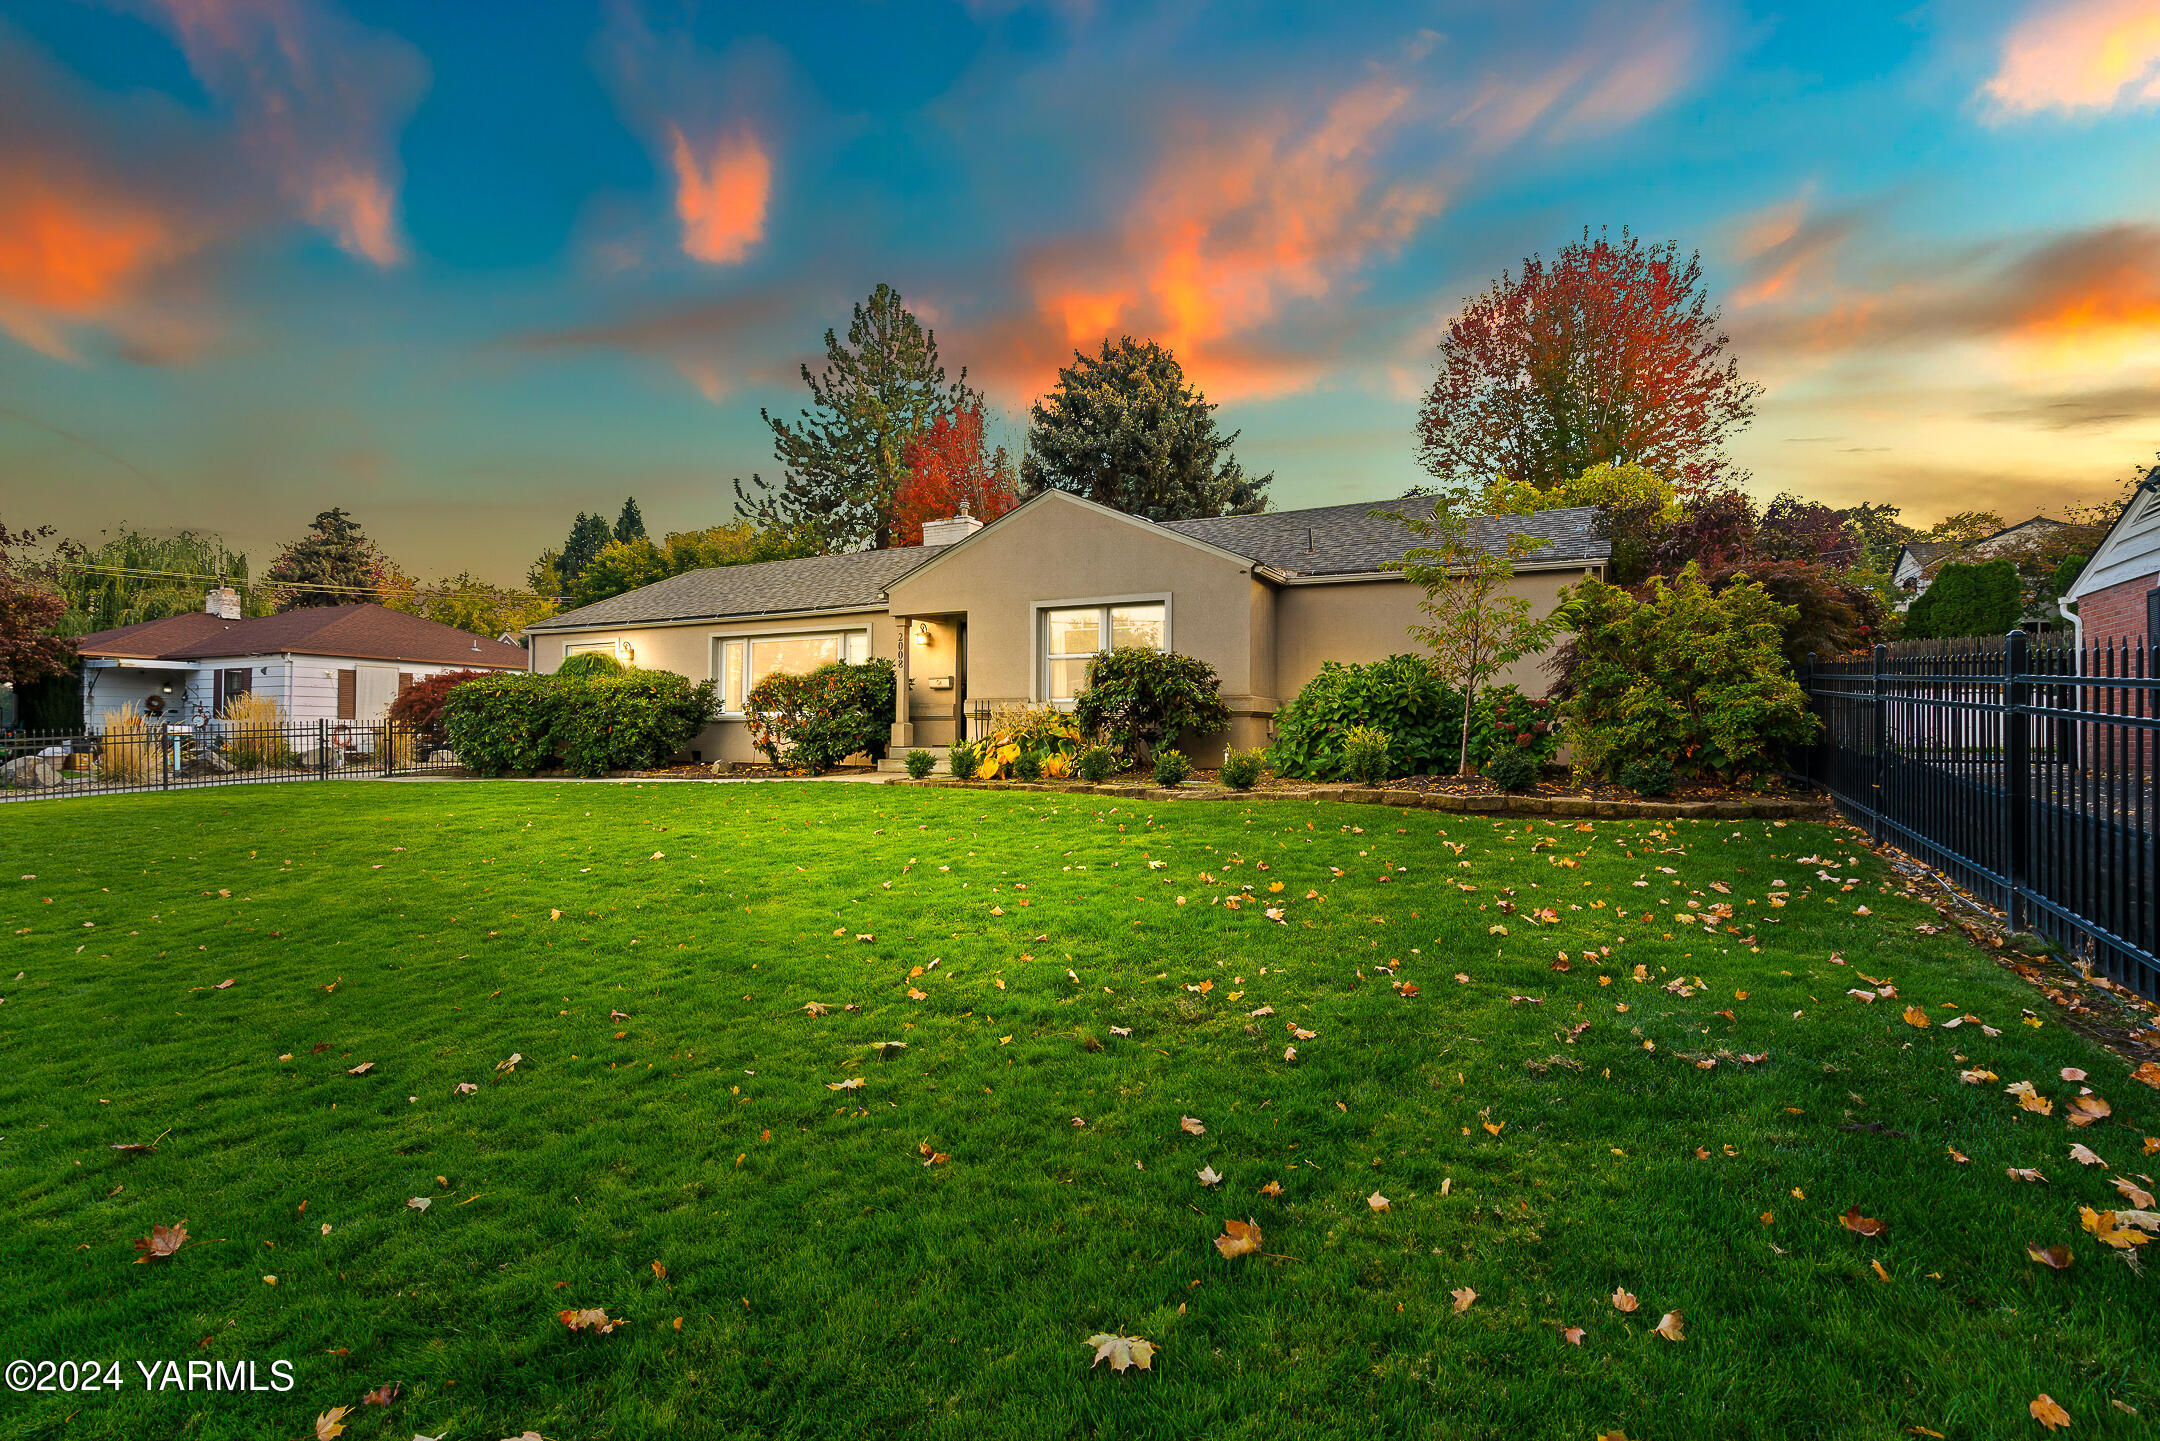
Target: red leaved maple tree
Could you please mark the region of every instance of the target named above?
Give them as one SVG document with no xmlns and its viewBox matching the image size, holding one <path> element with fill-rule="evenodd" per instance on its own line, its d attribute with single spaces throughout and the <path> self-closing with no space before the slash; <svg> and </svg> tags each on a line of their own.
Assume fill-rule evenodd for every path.
<svg viewBox="0 0 2160 1441">
<path fill-rule="evenodd" d="M 986 522 L 1012 509 L 1019 501 L 1016 469 L 1004 448 L 988 446 L 981 408 L 969 407 L 938 416 L 929 428 L 908 441 L 902 453 L 906 472 L 894 496 L 891 545 L 902 546 L 922 544 L 922 523 L 955 516 L 963 502 L 974 516 Z"/>
</svg>

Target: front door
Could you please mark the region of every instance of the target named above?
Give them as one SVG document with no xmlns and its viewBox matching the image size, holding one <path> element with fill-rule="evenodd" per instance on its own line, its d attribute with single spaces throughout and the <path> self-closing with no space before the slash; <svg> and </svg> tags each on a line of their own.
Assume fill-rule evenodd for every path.
<svg viewBox="0 0 2160 1441">
<path fill-rule="evenodd" d="M 967 623 L 964 617 L 955 622 L 955 672 L 953 686 L 953 699 L 954 737 L 956 741 L 969 739 L 966 720 L 967 664 Z"/>
</svg>

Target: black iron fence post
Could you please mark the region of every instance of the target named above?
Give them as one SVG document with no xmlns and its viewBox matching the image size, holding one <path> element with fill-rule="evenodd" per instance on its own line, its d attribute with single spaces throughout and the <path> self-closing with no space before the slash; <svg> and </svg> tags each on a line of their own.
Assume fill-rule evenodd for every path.
<svg viewBox="0 0 2160 1441">
<path fill-rule="evenodd" d="M 155 742 L 160 760 L 160 789 L 170 789 L 172 779 L 171 747 L 174 743 L 168 730 L 161 730 L 157 733 Z"/>
<path fill-rule="evenodd" d="M 2027 676 L 2027 637 L 2021 629 L 2007 634 L 2003 655 L 2003 690 L 2002 713 L 2004 770 L 2003 794 L 2005 851 L 2004 855 L 2005 911 L 2011 931 L 2026 930 L 2030 920 L 2024 891 L 2030 874 L 2030 686 Z"/>
<path fill-rule="evenodd" d="M 1872 768 L 1869 808 L 1869 827 L 1871 838 L 1880 841 L 1883 837 L 1883 812 L 1885 804 L 1885 777 L 1889 730 L 1884 671 L 1889 648 L 1878 643 L 1871 650 Z"/>
<path fill-rule="evenodd" d="M 326 720 L 319 718 L 316 724 L 316 766 L 318 778 L 326 778 L 329 767 L 328 758 L 328 729 Z"/>
</svg>

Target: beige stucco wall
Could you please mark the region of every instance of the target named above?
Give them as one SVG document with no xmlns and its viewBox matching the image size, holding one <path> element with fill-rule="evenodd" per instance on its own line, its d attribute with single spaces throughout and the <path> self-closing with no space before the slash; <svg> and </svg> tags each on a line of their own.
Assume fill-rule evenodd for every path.
<svg viewBox="0 0 2160 1441">
<path fill-rule="evenodd" d="M 1321 670 L 1323 662 L 1367 663 L 1401 652 L 1423 653 L 1428 649 L 1409 634 L 1409 627 L 1425 620 L 1419 608 L 1423 590 L 1401 579 L 1283 586 L 1276 597 L 1276 684 L 1286 701 Z M 1582 578 L 1586 570 L 1552 570 L 1517 574 L 1510 589 L 1529 598 L 1539 615 L 1550 612 L 1562 590 Z M 1541 654 L 1518 661 L 1503 672 L 1498 683 L 1515 685 L 1531 696 L 1546 694 L 1550 684 Z"/>
<path fill-rule="evenodd" d="M 1041 700 L 1040 608 L 1059 604 L 1166 598 L 1170 648 L 1214 665 L 1241 744 L 1257 744 L 1276 702 L 1264 636 L 1272 632 L 1274 599 L 1248 563 L 1195 544 L 1183 537 L 1052 492 L 973 536 L 963 548 L 895 582 L 888 594 L 893 615 L 967 619 L 967 688 L 969 703 L 984 699 L 994 706 Z M 919 689 L 923 675 L 947 673 L 945 659 L 926 660 L 924 647 L 915 647 L 910 664 Z M 1221 738 L 1194 738 L 1194 755 L 1212 765 L 1220 756 Z M 918 745 L 949 739 L 949 731 L 933 740 L 918 730 Z"/>
<path fill-rule="evenodd" d="M 631 662 L 643 668 L 673 671 L 697 681 L 716 679 L 717 640 L 795 632 L 817 632 L 869 628 L 871 654 L 893 660 L 900 638 L 893 617 L 878 610 L 749 621 L 703 621 L 692 624 L 623 627 L 533 634 L 530 639 L 533 670 L 550 674 L 562 663 L 567 645 L 611 641 L 625 642 L 632 648 Z M 761 761 L 762 757 L 751 744 L 746 726 L 740 718 L 725 716 L 706 728 L 692 744 L 700 760 Z M 911 711 L 951 716 L 950 698 L 926 696 L 918 681 Z"/>
</svg>

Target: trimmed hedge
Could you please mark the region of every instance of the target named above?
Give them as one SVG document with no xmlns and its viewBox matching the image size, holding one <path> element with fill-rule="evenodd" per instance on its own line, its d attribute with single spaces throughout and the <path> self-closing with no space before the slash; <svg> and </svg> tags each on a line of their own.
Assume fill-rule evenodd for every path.
<svg viewBox="0 0 2160 1441">
<path fill-rule="evenodd" d="M 450 689 L 441 710 L 445 736 L 463 764 L 481 775 L 530 774 L 559 765 L 575 775 L 598 776 L 617 769 L 642 769 L 662 764 L 687 745 L 717 714 L 718 699 L 712 681 L 695 683 L 665 670 L 634 670 L 615 676 L 497 675 L 464 682 Z"/>
<path fill-rule="evenodd" d="M 754 686 L 745 701 L 752 743 L 775 765 L 823 772 L 858 750 L 879 761 L 887 753 L 896 712 L 894 663 L 874 657 L 862 663 L 829 662 L 803 674 L 771 674 Z"/>
<path fill-rule="evenodd" d="M 1345 743 L 1352 729 L 1368 727 L 1387 732 L 1386 776 L 1456 773 L 1462 745 L 1463 705 L 1461 691 L 1441 680 L 1429 656 L 1399 654 L 1364 665 L 1328 661 L 1276 717 L 1276 738 L 1267 757 L 1279 776 L 1326 781 L 1352 779 L 1353 771 Z M 1528 748 L 1541 763 L 1551 758 L 1559 743 L 1557 710 L 1548 702 L 1523 696 L 1514 686 L 1481 687 L 1471 721 L 1469 759 L 1475 768 L 1509 748 Z"/>
</svg>

